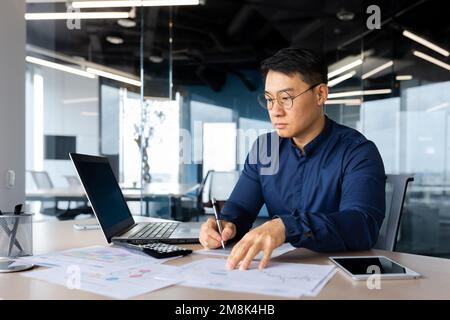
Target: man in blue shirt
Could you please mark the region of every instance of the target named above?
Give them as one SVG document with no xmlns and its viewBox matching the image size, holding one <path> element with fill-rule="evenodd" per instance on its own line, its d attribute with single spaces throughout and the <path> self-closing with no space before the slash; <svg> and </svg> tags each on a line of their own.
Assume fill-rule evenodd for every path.
<svg viewBox="0 0 450 320">
<path fill-rule="evenodd" d="M 255 256 L 261 251 L 265 254 L 259 264 L 259 269 L 266 266 L 274 249 L 287 241 L 297 247 L 302 247 L 321 252 L 329 252 L 370 249 L 376 243 L 385 212 L 385 184 L 386 178 L 382 159 L 375 145 L 356 130 L 338 124 L 324 115 L 324 104 L 328 97 L 327 76 L 327 66 L 322 59 L 308 50 L 299 48 L 286 48 L 262 62 L 262 70 L 265 77 L 265 92 L 259 100 L 267 110 L 276 132 L 259 137 L 248 155 L 240 178 L 220 214 L 223 229 L 220 235 L 213 218 L 203 224 L 200 233 L 200 243 L 207 248 L 219 248 L 222 240 L 239 239 L 228 258 L 226 267 L 233 269 L 240 264 L 240 269 L 246 270 Z M 271 220 L 254 229 L 250 229 L 263 204 L 267 207 Z"/>
</svg>

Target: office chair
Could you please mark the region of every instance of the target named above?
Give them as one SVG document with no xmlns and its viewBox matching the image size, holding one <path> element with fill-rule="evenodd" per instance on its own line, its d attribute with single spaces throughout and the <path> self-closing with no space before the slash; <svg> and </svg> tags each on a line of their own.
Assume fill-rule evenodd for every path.
<svg viewBox="0 0 450 320">
<path fill-rule="evenodd" d="M 58 207 L 60 201 L 54 200 L 56 201 L 42 201 L 42 206 L 41 213 L 45 215 L 54 216 L 60 220 L 69 220 L 74 219 L 77 215 L 82 214 L 93 214 L 92 208 L 85 206 L 73 209 L 70 209 L 70 203 L 69 201 L 67 209 L 62 209 Z M 28 171 L 31 175 L 37 188 L 41 190 L 44 189 L 53 189 L 54 187 L 53 183 L 47 171 L 36 171 L 30 170 Z M 49 202 L 54 204 L 50 207 L 44 207 L 44 204 Z"/>
<path fill-rule="evenodd" d="M 64 175 L 65 179 L 66 179 L 69 186 L 81 186 L 81 183 L 78 177 L 77 176 L 69 175 Z"/>
<path fill-rule="evenodd" d="M 231 194 L 239 178 L 239 171 L 211 171 L 209 180 L 205 181 L 205 186 L 203 191 L 202 198 L 203 207 L 207 207 L 212 208 L 211 198 L 212 200 L 213 196 L 216 200 L 220 210 L 221 210 Z"/>
<path fill-rule="evenodd" d="M 209 212 L 212 213 L 212 206 L 211 199 L 212 197 L 216 198 L 220 211 L 230 195 L 239 178 L 239 171 L 219 171 L 209 170 L 197 189 L 194 195 L 188 196 L 182 198 L 182 205 L 183 217 L 182 221 L 188 221 L 195 217 L 197 221 L 199 221 L 199 217 Z M 210 210 L 205 210 L 206 207 Z"/>
<path fill-rule="evenodd" d="M 378 249 L 390 251 L 395 251 L 401 221 L 401 217 L 408 183 L 414 181 L 414 178 L 409 175 L 387 175 L 386 186 L 386 208 L 385 217 L 382 224 L 377 242 L 374 247 L 374 249 Z"/>
<path fill-rule="evenodd" d="M 53 189 L 54 186 L 49 175 L 47 171 L 38 171 L 28 170 L 32 178 L 37 189 L 41 190 L 46 189 Z M 52 216 L 57 216 L 61 214 L 65 211 L 58 208 L 58 201 L 40 201 L 42 204 L 41 214 Z M 49 206 L 45 207 L 45 204 L 49 204 L 47 203 L 51 203 L 50 208 Z"/>
</svg>

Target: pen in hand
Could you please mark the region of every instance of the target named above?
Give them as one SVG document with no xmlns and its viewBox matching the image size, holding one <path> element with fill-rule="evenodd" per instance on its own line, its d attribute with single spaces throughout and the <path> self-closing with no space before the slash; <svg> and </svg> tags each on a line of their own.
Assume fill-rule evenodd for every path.
<svg viewBox="0 0 450 320">
<path fill-rule="evenodd" d="M 217 205 L 215 198 L 213 197 L 211 200 L 216 222 L 220 236 L 222 237 L 222 229 L 221 224 L 219 220 L 218 214 Z M 225 250 L 225 247 L 223 239 L 221 241 L 222 248 Z"/>
</svg>

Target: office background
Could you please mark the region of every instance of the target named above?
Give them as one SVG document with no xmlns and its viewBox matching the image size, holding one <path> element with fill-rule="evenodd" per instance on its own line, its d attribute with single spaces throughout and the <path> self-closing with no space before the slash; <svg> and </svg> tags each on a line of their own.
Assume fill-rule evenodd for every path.
<svg viewBox="0 0 450 320">
<path fill-rule="evenodd" d="M 357 129 L 375 142 L 381 153 L 387 173 L 414 175 L 415 182 L 409 184 L 397 251 L 450 258 L 449 145 L 450 70 L 448 52 L 431 48 L 414 40 L 412 34 L 445 49 L 450 48 L 448 18 L 441 1 L 319 1 L 271 0 L 259 1 L 207 0 L 202 4 L 189 6 L 85 9 L 79 11 L 101 12 L 110 11 L 123 17 L 103 19 L 35 20 L 33 14 L 24 19 L 24 14 L 78 12 L 67 7 L 72 2 L 63 0 L 8 0 L 0 3 L 0 134 L 1 208 L 8 208 L 23 200 L 29 192 L 41 188 L 65 188 L 71 185 L 75 172 L 66 153 L 70 151 L 108 156 L 122 186 L 145 189 L 148 179 L 143 171 L 147 162 L 152 183 L 199 184 L 210 169 L 221 171 L 239 170 L 246 150 L 239 142 L 238 135 L 247 130 L 271 130 L 268 113 L 257 104 L 256 95 L 264 90 L 258 68 L 261 60 L 286 46 L 297 45 L 313 49 L 324 54 L 328 60 L 331 77 L 330 92 L 336 94 L 324 108 L 328 116 L 338 122 Z M 151 215 L 170 218 L 170 198 L 156 197 L 149 203 Z M 53 219 L 52 215 L 40 214 L 56 205 L 47 201 L 27 201 L 27 209 L 36 213 L 35 219 Z M 180 161 L 180 153 L 186 134 L 190 134 L 191 164 Z M 380 9 L 380 29 L 369 29 L 377 20 L 370 20 L 375 11 L 367 11 L 371 4 Z M 133 214 L 143 214 L 144 201 L 128 203 Z M 8 188 L 8 170 L 15 171 L 15 187 Z M 148 137 L 147 154 L 136 140 L 140 135 L 143 142 Z M 45 182 L 33 176 L 33 172 L 47 172 Z M 58 206 L 76 208 L 83 204 L 62 202 Z M 261 220 L 268 214 L 262 209 Z"/>
</svg>

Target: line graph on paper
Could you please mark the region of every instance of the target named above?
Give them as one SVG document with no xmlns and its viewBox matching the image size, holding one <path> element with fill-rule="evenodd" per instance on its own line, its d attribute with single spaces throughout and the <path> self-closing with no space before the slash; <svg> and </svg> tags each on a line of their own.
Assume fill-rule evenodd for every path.
<svg viewBox="0 0 450 320">
<path fill-rule="evenodd" d="M 257 269 L 257 262 L 253 262 L 247 271 L 225 269 L 225 260 L 221 259 L 203 259 L 181 267 L 179 274 L 183 276 L 184 284 L 197 287 L 205 287 L 226 290 L 250 292 L 255 292 L 265 294 L 274 294 L 292 296 L 299 296 L 311 292 L 321 284 L 334 269 L 334 265 L 314 265 L 290 263 L 270 263 L 268 267 L 262 270 Z"/>
</svg>

